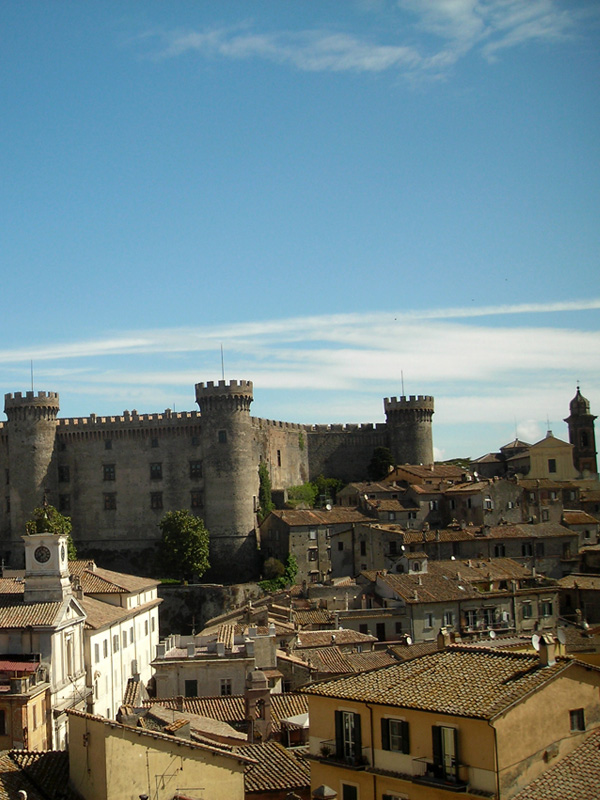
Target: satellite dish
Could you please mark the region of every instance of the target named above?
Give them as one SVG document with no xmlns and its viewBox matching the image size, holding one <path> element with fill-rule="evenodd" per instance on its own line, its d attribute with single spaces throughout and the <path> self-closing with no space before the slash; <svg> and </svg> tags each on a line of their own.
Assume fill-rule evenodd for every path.
<svg viewBox="0 0 600 800">
<path fill-rule="evenodd" d="M 490 630 L 489 633 L 489 638 L 493 640 L 496 638 L 496 634 L 494 630 Z"/>
<path fill-rule="evenodd" d="M 536 651 L 540 651 L 540 645 L 541 637 L 537 634 L 535 632 L 532 636 L 531 641 L 533 646 Z"/>
<path fill-rule="evenodd" d="M 565 631 L 562 627 L 557 630 L 557 635 L 558 641 L 562 644 L 566 644 L 566 636 Z"/>
<path fill-rule="evenodd" d="M 454 555 L 452 555 L 451 558 L 452 561 L 455 561 L 456 559 Z"/>
<path fill-rule="evenodd" d="M 411 636 L 409 635 L 407 635 L 405 640 L 407 645 L 412 645 L 413 641 Z"/>
<path fill-rule="evenodd" d="M 327 511 L 331 511 L 332 509 L 332 505 L 329 503 L 327 503 L 325 507 L 325 508 Z"/>
<path fill-rule="evenodd" d="M 405 551 L 405 546 L 403 545 L 401 545 L 401 550 L 404 551 Z"/>
</svg>

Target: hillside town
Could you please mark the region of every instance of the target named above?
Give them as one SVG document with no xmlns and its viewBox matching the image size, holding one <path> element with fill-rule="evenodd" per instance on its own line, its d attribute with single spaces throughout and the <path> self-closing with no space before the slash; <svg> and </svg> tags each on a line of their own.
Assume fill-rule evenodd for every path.
<svg viewBox="0 0 600 800">
<path fill-rule="evenodd" d="M 341 425 L 318 431 L 271 423 L 262 439 L 248 439 L 248 432 L 263 430 L 262 421 L 248 417 L 251 383 L 225 382 L 198 390 L 200 413 L 163 418 L 57 421 L 58 396 L 50 393 L 5 396 L 8 421 L 0 425 L 0 459 L 5 465 L 4 560 L 0 582 L 0 784 L 8 800 L 23 792 L 35 800 L 187 799 L 418 800 L 454 797 L 529 800 L 597 797 L 600 778 L 600 497 L 593 412 L 579 387 L 568 405 L 567 440 L 551 432 L 534 444 L 517 439 L 473 460 L 432 461 L 432 397 L 387 399 L 388 425 L 357 430 Z M 155 550 L 161 534 L 156 518 L 178 510 L 186 497 L 190 516 L 207 521 L 210 557 L 222 561 L 229 546 L 231 581 L 213 582 L 214 570 L 181 582 L 165 581 L 158 561 L 132 559 L 130 571 L 112 569 L 116 558 L 123 561 L 131 536 L 137 555 Z M 147 493 L 156 522 L 142 542 L 126 521 Z M 107 517 L 95 530 L 91 496 L 98 489 Z M 301 477 L 314 478 L 321 477 L 309 503 L 297 483 Z M 73 511 L 73 535 L 50 525 L 51 518 L 68 519 Z M 121 518 L 105 499 L 113 494 L 126 508 Z M 94 470 L 110 483 L 110 493 L 89 476 Z M 431 454 L 430 460 L 403 460 L 407 452 Z M 159 507 L 151 500 L 164 486 Z"/>
</svg>

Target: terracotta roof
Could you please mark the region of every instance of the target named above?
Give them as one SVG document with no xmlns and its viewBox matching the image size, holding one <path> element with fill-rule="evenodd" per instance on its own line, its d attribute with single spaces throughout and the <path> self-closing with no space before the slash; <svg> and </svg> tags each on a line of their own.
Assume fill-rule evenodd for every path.
<svg viewBox="0 0 600 800">
<path fill-rule="evenodd" d="M 140 681 L 130 676 L 127 681 L 126 687 L 123 699 L 123 704 L 129 706 L 135 706 L 140 704 Z"/>
<path fill-rule="evenodd" d="M 580 574 L 570 574 L 565 576 L 557 581 L 558 586 L 563 589 L 578 589 L 585 590 L 600 591 L 600 576 L 596 575 Z"/>
<path fill-rule="evenodd" d="M 0 660 L 0 672 L 21 672 L 34 673 L 40 666 L 40 661 L 29 661 L 17 660 L 13 658 L 9 660 L 6 659 Z"/>
<path fill-rule="evenodd" d="M 157 721 L 161 727 L 177 722 L 182 723 L 189 722 L 191 732 L 210 737 L 211 735 L 236 740 L 241 743 L 247 741 L 247 735 L 238 731 L 224 721 L 195 714 L 189 711 L 181 712 L 175 709 L 165 707 L 159 701 L 149 706 L 147 710 L 147 716 Z"/>
<path fill-rule="evenodd" d="M 298 610 L 294 611 L 294 619 L 297 625 L 301 627 L 312 625 L 331 625 L 335 619 L 334 613 L 325 609 L 313 609 L 311 610 Z"/>
<path fill-rule="evenodd" d="M 339 648 L 335 647 L 311 648 L 301 651 L 303 660 L 315 670 L 320 673 L 345 674 L 353 673 L 355 671 L 350 665 L 346 657 Z"/>
<path fill-rule="evenodd" d="M 5 577 L 0 578 L 0 595 L 13 594 L 22 595 L 24 592 L 24 572 L 23 576 Z"/>
<path fill-rule="evenodd" d="M 407 661 L 438 651 L 437 641 L 416 643 L 409 645 L 392 645 L 388 648 L 399 661 Z"/>
<path fill-rule="evenodd" d="M 600 792 L 600 729 L 596 729 L 588 734 L 582 744 L 555 764 L 513 798 L 513 800 L 580 800 L 597 800 Z"/>
<path fill-rule="evenodd" d="M 303 631 L 299 632 L 295 645 L 296 650 L 307 648 L 324 647 L 332 645 L 340 646 L 371 643 L 377 641 L 376 637 L 349 629 L 329 629 L 331 630 L 309 631 Z"/>
<path fill-rule="evenodd" d="M 13 628 L 22 628 L 28 626 L 52 626 L 56 624 L 60 616 L 64 603 L 60 601 L 44 603 L 30 603 L 26 604 L 21 600 L 9 595 L 8 598 L 0 598 L 0 629 Z"/>
<path fill-rule="evenodd" d="M 284 509 L 271 512 L 273 516 L 277 517 L 290 526 L 324 526 L 333 524 L 363 522 L 367 522 L 372 519 L 354 508 L 347 508 L 335 506 L 330 511 L 310 510 L 292 510 Z"/>
<path fill-rule="evenodd" d="M 568 525 L 599 525 L 598 521 L 596 518 L 584 511 L 578 510 L 563 510 L 563 521 Z"/>
<path fill-rule="evenodd" d="M 80 797 L 69 785 L 69 764 L 68 751 L 48 751 L 44 752 L 17 750 L 9 751 L 8 756 L 3 756 L 0 771 L 3 784 L 5 776 L 4 767 L 8 757 L 19 775 L 18 789 L 26 789 L 29 799 L 40 797 L 73 800 Z M 0 797 L 16 797 L 16 793 L 5 795 L 0 789 Z M 30 795 L 30 786 L 35 788 Z M 24 784 L 23 775 L 27 780 Z"/>
<path fill-rule="evenodd" d="M 342 677 L 305 687 L 302 691 L 308 694 L 444 713 L 453 715 L 491 719 L 515 702 L 559 675 L 582 666 L 568 659 L 558 659 L 553 666 L 542 667 L 538 656 L 490 649 L 473 649 L 452 645 L 444 650 L 385 668 L 348 677 Z M 597 669 L 586 664 L 585 669 Z"/>
<path fill-rule="evenodd" d="M 405 474 L 421 478 L 429 478 L 433 477 L 440 478 L 446 478 L 459 477 L 465 473 L 465 469 L 454 465 L 449 465 L 435 464 L 433 465 L 409 465 L 399 466 L 390 472 L 389 477 L 385 480 L 393 480 L 395 475 Z"/>
<path fill-rule="evenodd" d="M 262 744 L 252 744 L 236 747 L 235 751 L 253 759 L 257 762 L 246 767 L 245 774 L 245 794 L 256 792 L 270 792 L 278 790 L 293 790 L 302 789 L 308 792 L 310 784 L 310 769 L 308 761 L 304 758 L 297 755 L 293 749 L 287 749 L 273 740 Z"/>
<path fill-rule="evenodd" d="M 191 712 L 200 716 L 223 721 L 235 726 L 236 724 L 245 723 L 245 700 L 243 695 L 226 696 L 190 698 L 173 698 L 155 699 L 143 702 L 145 706 L 159 704 L 164 707 L 177 709 L 181 701 L 183 713 Z M 306 713 L 308 709 L 307 699 L 303 695 L 294 693 L 284 693 L 280 694 L 271 694 L 271 716 L 272 728 L 274 732 L 279 732 L 281 728 L 281 720 L 301 714 Z"/>
<path fill-rule="evenodd" d="M 383 650 L 363 653 L 352 653 L 346 654 L 346 658 L 355 673 L 374 669 L 394 664 L 396 660 L 390 654 Z"/>
</svg>

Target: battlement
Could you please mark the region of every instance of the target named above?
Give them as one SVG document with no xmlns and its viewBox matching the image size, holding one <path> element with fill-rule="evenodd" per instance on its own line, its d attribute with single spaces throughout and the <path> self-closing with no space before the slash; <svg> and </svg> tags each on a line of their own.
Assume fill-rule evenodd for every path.
<svg viewBox="0 0 600 800">
<path fill-rule="evenodd" d="M 191 422 L 200 422 L 200 413 L 196 411 L 186 412 L 175 412 L 168 408 L 164 412 L 147 414 L 140 414 L 134 409 L 131 411 L 125 410 L 122 415 L 112 416 L 101 416 L 93 413 L 86 417 L 59 419 L 58 424 L 59 432 L 74 432 L 78 430 L 113 426 L 121 428 L 123 425 L 132 424 L 136 427 L 148 427 L 164 425 L 185 425 Z"/>
<path fill-rule="evenodd" d="M 59 396 L 57 392 L 48 392 L 42 391 L 35 393 L 32 391 L 27 391 L 24 395 L 20 392 L 5 394 L 5 408 L 13 408 L 31 406 L 46 406 L 50 405 L 59 407 Z"/>
<path fill-rule="evenodd" d="M 195 385 L 196 392 L 196 396 L 208 396 L 231 395 L 241 394 L 252 395 L 253 391 L 253 382 L 245 380 L 233 380 L 229 381 L 221 380 L 217 382 L 211 381 L 204 383 L 199 383 Z"/>
<path fill-rule="evenodd" d="M 418 395 L 416 396 L 412 395 L 407 397 L 406 396 L 386 398 L 384 400 L 384 408 L 385 412 L 409 409 L 428 410 L 433 412 L 434 408 L 434 396 Z"/>
<path fill-rule="evenodd" d="M 251 417 L 250 420 L 252 425 L 259 428 L 266 427 L 276 428 L 293 431 L 303 431 L 310 430 L 310 426 L 300 423 L 293 423 L 282 421 L 261 418 L 259 417 Z"/>
<path fill-rule="evenodd" d="M 387 427 L 385 423 L 368 423 L 356 424 L 351 423 L 347 424 L 319 424 L 306 427 L 310 433 L 337 433 L 350 434 L 355 433 L 360 434 L 371 433 L 375 431 L 386 431 Z"/>
</svg>

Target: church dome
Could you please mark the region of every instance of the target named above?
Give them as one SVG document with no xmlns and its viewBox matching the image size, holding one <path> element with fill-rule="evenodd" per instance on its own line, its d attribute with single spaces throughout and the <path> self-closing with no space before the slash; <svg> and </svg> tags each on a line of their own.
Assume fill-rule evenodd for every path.
<svg viewBox="0 0 600 800">
<path fill-rule="evenodd" d="M 586 415 L 590 413 L 590 404 L 588 399 L 582 396 L 579 387 L 577 387 L 577 392 L 575 397 L 571 400 L 569 408 L 572 415 L 580 415 L 584 414 Z"/>
</svg>

